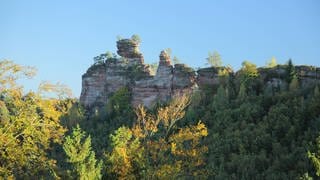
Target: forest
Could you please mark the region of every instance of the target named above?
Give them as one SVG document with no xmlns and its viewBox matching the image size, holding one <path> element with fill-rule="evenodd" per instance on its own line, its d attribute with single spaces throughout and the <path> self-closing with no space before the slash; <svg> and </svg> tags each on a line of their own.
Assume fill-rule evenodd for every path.
<svg viewBox="0 0 320 180">
<path fill-rule="evenodd" d="M 314 179 L 318 179 L 320 175 L 320 96 L 319 81 L 303 86 L 291 60 L 281 66 L 286 69 L 285 85 L 274 88 L 267 88 L 266 84 L 260 80 L 257 66 L 245 61 L 236 76 L 220 73 L 218 87 L 207 87 L 189 94 L 178 96 L 165 103 L 160 103 L 150 109 L 141 106 L 132 107 L 130 103 L 132 96 L 127 88 L 122 88 L 110 97 L 107 104 L 99 109 L 91 110 L 82 106 L 76 98 L 71 98 L 69 89 L 61 84 L 41 83 L 37 91 L 24 92 L 23 86 L 18 83 L 20 79 L 31 78 L 37 74 L 35 68 L 17 64 L 12 61 L 2 60 L 0 64 L 0 179 L 151 179 Z"/>
</svg>

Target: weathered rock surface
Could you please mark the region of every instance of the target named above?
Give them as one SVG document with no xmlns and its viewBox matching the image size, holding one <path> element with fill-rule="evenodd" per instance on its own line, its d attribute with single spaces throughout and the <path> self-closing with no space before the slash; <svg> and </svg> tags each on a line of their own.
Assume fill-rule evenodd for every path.
<svg viewBox="0 0 320 180">
<path fill-rule="evenodd" d="M 278 65 L 278 66 L 271 68 L 258 68 L 259 74 L 261 79 L 262 79 L 266 86 L 266 88 L 273 87 L 277 87 L 288 86 L 288 84 L 286 81 L 287 72 L 286 69 L 286 65 Z M 315 67 L 311 66 L 295 66 L 295 71 L 298 78 L 301 86 L 305 87 L 316 83 L 320 83 L 320 68 Z"/>
<path fill-rule="evenodd" d="M 105 64 L 100 64 L 98 65 L 94 65 L 90 67 L 87 71 L 82 77 L 82 89 L 80 97 L 80 102 L 86 106 L 91 106 L 95 105 L 104 104 L 107 100 L 107 91 L 108 93 L 106 86 L 106 70 Z"/>
<path fill-rule="evenodd" d="M 139 52 L 139 43 L 131 39 L 122 39 L 118 41 L 117 42 L 117 48 L 118 48 L 117 52 L 121 57 L 126 58 L 127 58 L 130 63 L 134 62 L 143 63 L 144 63 L 143 55 Z"/>
<path fill-rule="evenodd" d="M 195 85 L 195 73 L 192 68 L 186 66 L 181 64 L 174 67 L 171 64 L 170 56 L 164 51 L 161 51 L 159 58 L 160 59 L 158 68 L 155 77 L 150 79 L 145 80 L 137 81 L 132 91 L 133 93 L 133 97 L 132 104 L 135 105 L 142 104 L 148 107 L 154 106 L 153 105 L 158 102 L 166 102 L 176 94 L 185 93 L 190 93 Z"/>
<path fill-rule="evenodd" d="M 296 66 L 295 68 L 298 75 L 298 77 L 301 83 L 301 86 L 308 86 L 315 83 L 320 83 L 320 68 L 315 67 L 311 66 Z"/>
<path fill-rule="evenodd" d="M 197 83 L 200 88 L 206 87 L 209 86 L 218 86 L 220 82 L 219 81 L 219 72 L 224 72 L 227 74 L 232 75 L 233 73 L 234 72 L 230 69 L 232 68 L 224 67 L 211 67 L 207 68 L 203 68 L 198 70 L 197 72 L 198 74 L 197 79 Z"/>
<path fill-rule="evenodd" d="M 183 64 L 177 64 L 172 67 L 170 57 L 165 51 L 161 51 L 159 58 L 159 65 L 155 76 L 150 75 L 149 66 L 143 63 L 143 56 L 139 51 L 139 44 L 131 39 L 122 39 L 117 42 L 118 53 L 121 57 L 108 59 L 104 62 L 98 64 L 92 65 L 82 77 L 82 90 L 80 98 L 80 102 L 86 107 L 103 106 L 108 102 L 108 98 L 122 87 L 126 87 L 131 91 L 132 97 L 131 104 L 135 106 L 142 104 L 147 107 L 151 107 L 158 102 L 165 102 L 177 94 L 190 93 L 196 88 L 202 89 L 208 87 L 219 87 L 220 81 L 224 79 L 219 77 L 222 75 L 237 75 L 229 67 L 213 67 L 200 69 L 196 72 L 191 68 Z M 279 65 L 272 68 L 258 68 L 259 76 L 260 80 L 265 84 L 265 88 L 285 88 L 289 86 L 286 80 L 287 72 L 286 65 Z M 308 66 L 295 66 L 295 71 L 301 86 L 306 86 L 314 84 L 315 82 L 320 83 L 320 68 Z"/>
<path fill-rule="evenodd" d="M 159 58 L 159 65 L 155 76 L 151 76 L 148 65 L 143 64 L 143 57 L 138 48 L 138 44 L 130 39 L 124 39 L 117 42 L 118 51 L 117 51 L 121 58 L 114 58 L 107 60 L 102 64 L 92 66 L 83 76 L 82 90 L 81 94 L 80 101 L 84 106 L 89 107 L 106 104 L 111 95 L 122 87 L 128 87 L 132 94 L 132 104 L 135 106 L 142 104 L 148 107 L 152 107 L 155 103 L 168 101 L 174 94 L 181 93 L 191 92 L 195 84 L 195 72 L 190 68 L 185 65 L 177 65 L 174 68 L 171 64 L 170 56 L 165 51 L 161 51 Z"/>
</svg>

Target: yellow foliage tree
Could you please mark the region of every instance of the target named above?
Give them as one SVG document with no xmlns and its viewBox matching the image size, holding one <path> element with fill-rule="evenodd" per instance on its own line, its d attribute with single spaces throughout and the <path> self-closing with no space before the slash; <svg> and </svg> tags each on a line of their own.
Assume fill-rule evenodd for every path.
<svg viewBox="0 0 320 180">
<path fill-rule="evenodd" d="M 35 72 L 34 68 L 18 65 L 10 61 L 0 61 L 0 103 L 1 109 L 0 132 L 0 177 L 8 178 L 12 177 L 21 178 L 35 177 L 46 171 L 54 172 L 55 164 L 55 160 L 51 159 L 47 156 L 47 152 L 51 147 L 52 142 L 60 143 L 65 130 L 60 124 L 59 118 L 64 112 L 57 110 L 58 100 L 44 100 L 37 94 L 31 92 L 23 96 L 22 88 L 17 85 L 16 80 L 23 77 L 32 77 Z"/>
<path fill-rule="evenodd" d="M 277 61 L 275 57 L 273 57 L 267 62 L 267 66 L 268 68 L 272 68 L 276 66 L 277 66 Z"/>
<path fill-rule="evenodd" d="M 136 109 L 137 121 L 131 129 L 127 129 L 126 133 L 121 133 L 127 135 L 122 138 L 113 139 L 113 142 L 123 142 L 120 144 L 113 144 L 112 157 L 108 159 L 112 165 L 113 172 L 123 179 L 143 177 L 147 179 L 171 179 L 197 177 L 206 177 L 207 173 L 203 168 L 205 164 L 204 156 L 208 149 L 206 146 L 200 143 L 201 139 L 208 134 L 207 129 L 203 123 L 199 122 L 198 124 L 185 127 L 178 128 L 176 123 L 184 117 L 186 108 L 190 102 L 189 96 L 180 96 L 173 99 L 171 103 L 165 107 L 159 108 L 155 114 L 148 113 L 144 107 L 140 106 Z M 139 165 L 139 173 L 133 168 L 132 164 Z M 136 157 L 140 157 L 138 160 Z M 117 132 L 121 130 L 120 128 Z"/>
<path fill-rule="evenodd" d="M 242 61 L 242 67 L 240 71 L 240 73 L 244 75 L 246 78 L 253 77 L 253 78 L 258 76 L 259 75 L 258 73 L 257 66 L 254 64 L 248 61 L 244 61 L 243 63 Z"/>
<path fill-rule="evenodd" d="M 112 145 L 114 148 L 112 153 L 108 154 L 108 158 L 112 165 L 110 169 L 108 169 L 110 173 L 116 174 L 119 179 L 135 179 L 135 172 L 141 171 L 144 163 L 143 156 L 142 157 L 144 150 L 140 143 L 139 138 L 133 136 L 132 131 L 128 128 L 124 127 L 120 127 L 115 133 L 114 135 L 110 135 L 113 143 Z"/>
<path fill-rule="evenodd" d="M 33 67 L 28 66 L 24 66 L 17 64 L 16 64 L 12 61 L 7 60 L 4 60 L 0 61 L 0 91 L 5 91 L 3 90 L 17 88 L 16 80 L 22 78 L 22 77 L 31 78 L 36 74 L 36 69 Z"/>
</svg>

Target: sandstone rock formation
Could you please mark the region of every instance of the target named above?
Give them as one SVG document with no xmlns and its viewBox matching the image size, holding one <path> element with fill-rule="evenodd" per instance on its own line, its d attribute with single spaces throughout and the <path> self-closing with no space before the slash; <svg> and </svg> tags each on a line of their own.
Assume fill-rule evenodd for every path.
<svg viewBox="0 0 320 180">
<path fill-rule="evenodd" d="M 195 77 L 195 73 L 193 69 L 182 64 L 177 64 L 173 67 L 171 64 L 170 56 L 164 51 L 161 51 L 159 58 L 160 59 L 159 64 L 156 75 L 153 78 L 140 80 L 141 81 L 136 81 L 135 85 L 132 91 L 132 104 L 135 105 L 142 104 L 148 107 L 152 106 L 157 102 L 165 102 L 174 96 L 178 94 L 185 93 L 191 93 L 196 84 Z"/>
<path fill-rule="evenodd" d="M 97 64 L 99 65 L 94 65 L 90 67 L 87 71 L 82 77 L 82 89 L 80 98 L 80 102 L 86 106 L 89 106 L 94 104 L 97 105 L 101 104 L 102 105 L 107 101 L 107 97 L 106 80 L 106 69 L 105 64 Z"/>
<path fill-rule="evenodd" d="M 320 69 L 319 67 L 305 66 L 296 66 L 295 68 L 299 78 L 302 86 L 307 86 L 314 83 L 319 83 L 320 79 Z"/>
<path fill-rule="evenodd" d="M 133 62 L 144 63 L 143 55 L 139 52 L 139 43 L 131 39 L 122 39 L 118 41 L 117 42 L 117 46 L 118 50 L 117 51 L 118 55 L 119 55 L 124 58 L 128 58 L 129 62 Z"/>
<path fill-rule="evenodd" d="M 227 67 L 210 67 L 208 68 L 203 68 L 198 70 L 197 73 L 198 74 L 197 78 L 197 82 L 200 87 L 211 86 L 218 86 L 220 82 L 219 81 L 219 72 L 225 71 L 227 74 L 232 75 L 233 73 L 232 69 Z"/>
<path fill-rule="evenodd" d="M 190 93 L 196 88 L 202 89 L 209 87 L 218 87 L 221 79 L 221 71 L 226 75 L 233 76 L 237 74 L 227 67 L 213 67 L 200 69 L 196 72 L 191 68 L 183 64 L 176 64 L 172 67 L 170 57 L 165 51 L 161 51 L 159 58 L 159 64 L 155 77 L 150 74 L 149 66 L 144 64 L 143 56 L 139 50 L 139 43 L 131 39 L 122 39 L 117 42 L 118 54 L 122 57 L 118 58 L 114 57 L 108 59 L 104 62 L 92 65 L 82 77 L 82 90 L 80 98 L 80 102 L 86 107 L 103 106 L 108 102 L 108 98 L 122 87 L 126 87 L 131 91 L 132 99 L 131 103 L 135 106 L 142 104 L 147 107 L 151 107 L 158 102 L 165 102 L 177 94 L 186 93 Z M 260 81 L 264 83 L 266 88 L 277 88 L 288 87 L 286 79 L 287 74 L 286 65 L 279 65 L 272 68 L 258 68 Z M 320 83 L 320 68 L 308 66 L 295 66 L 295 71 L 299 79 L 302 86 L 307 86 L 316 83 Z M 233 81 L 237 81 L 236 77 Z"/>
<path fill-rule="evenodd" d="M 267 88 L 272 87 L 276 87 L 280 86 L 281 87 L 285 87 L 289 85 L 286 81 L 287 72 L 286 69 L 286 65 L 278 65 L 278 66 L 271 68 L 260 68 L 258 69 L 260 78 L 264 83 L 266 87 Z M 298 80 L 299 78 L 300 85 L 304 87 L 312 85 L 318 83 L 319 85 L 320 81 L 320 68 L 315 67 L 311 66 L 296 66 L 294 67 Z"/>
<path fill-rule="evenodd" d="M 161 51 L 159 58 L 159 65 L 155 76 L 150 75 L 149 67 L 143 63 L 143 57 L 138 48 L 138 44 L 131 39 L 122 39 L 117 42 L 118 53 L 122 58 L 117 58 L 107 59 L 103 64 L 96 64 L 89 68 L 87 72 L 82 77 L 82 90 L 80 98 L 80 102 L 86 107 L 99 106 L 106 104 L 111 95 L 122 87 L 128 87 L 132 94 L 132 104 L 135 106 L 142 104 L 148 107 L 152 106 L 158 102 L 164 102 L 168 100 L 176 94 L 181 93 L 191 92 L 196 82 L 195 79 L 195 72 L 190 68 L 185 65 L 180 64 L 172 67 L 170 57 L 165 51 Z"/>
</svg>

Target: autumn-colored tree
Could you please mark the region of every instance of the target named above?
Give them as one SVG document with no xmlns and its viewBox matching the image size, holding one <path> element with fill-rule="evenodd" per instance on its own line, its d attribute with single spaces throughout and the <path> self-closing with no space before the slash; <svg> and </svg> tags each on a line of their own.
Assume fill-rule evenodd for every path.
<svg viewBox="0 0 320 180">
<path fill-rule="evenodd" d="M 0 61 L 0 92 L 5 90 L 8 89 L 14 89 L 18 88 L 16 81 L 17 80 L 23 78 L 32 78 L 36 73 L 36 69 L 33 67 L 28 66 L 24 66 L 17 64 L 16 64 L 12 61 L 7 60 L 4 60 Z"/>
<path fill-rule="evenodd" d="M 319 176 L 320 176 L 320 138 L 319 136 L 316 140 L 317 152 L 312 152 L 308 151 L 308 156 L 309 158 L 312 162 L 314 166 L 316 171 L 316 175 Z"/>
<path fill-rule="evenodd" d="M 60 143 L 65 130 L 59 123 L 59 117 L 64 113 L 57 108 L 58 100 L 48 99 L 42 99 L 38 94 L 30 92 L 23 96 L 22 88 L 16 82 L 17 79 L 24 77 L 31 77 L 35 72 L 34 68 L 18 65 L 11 61 L 0 61 L 0 96 L 1 112 L 5 116 L 1 116 L 0 127 L 0 176 L 7 178 L 11 177 L 22 178 L 39 177 L 45 174 L 55 174 L 55 160 L 48 157 L 47 152 L 50 149 L 53 142 Z"/>
<path fill-rule="evenodd" d="M 248 61 L 244 61 L 243 63 L 242 61 L 242 66 L 239 72 L 238 71 L 239 83 L 239 92 L 238 97 L 241 93 L 241 96 L 248 93 L 255 94 L 258 89 L 256 88 L 258 83 L 259 83 L 257 77 L 258 79 L 259 73 L 256 65 Z"/>
<path fill-rule="evenodd" d="M 181 96 L 176 98 L 166 107 L 159 108 L 155 114 L 148 113 L 145 108 L 141 106 L 136 109 L 137 121 L 132 129 L 122 128 L 117 131 L 116 135 L 111 136 L 117 144 L 114 144 L 110 160 L 115 173 L 119 172 L 118 177 L 125 178 L 136 177 L 141 176 L 148 179 L 169 179 L 199 177 L 206 177 L 204 156 L 207 151 L 207 147 L 200 142 L 203 137 L 207 136 L 207 129 L 201 121 L 197 124 L 178 128 L 177 122 L 183 118 L 185 114 L 185 109 L 189 104 L 190 101 L 188 96 Z M 138 175 L 133 176 L 134 168 L 133 163 L 140 168 Z M 134 153 L 137 149 L 140 154 Z M 128 176 L 120 176 L 126 174 Z M 129 152 L 134 154 L 132 156 Z"/>
<path fill-rule="evenodd" d="M 52 83 L 47 81 L 42 81 L 44 82 L 41 82 L 38 88 L 38 92 L 42 97 L 46 97 L 50 96 L 55 95 L 60 99 L 72 98 L 72 91 L 67 85 L 59 83 L 59 82 L 55 84 Z"/>
<path fill-rule="evenodd" d="M 133 136 L 132 131 L 128 128 L 124 127 L 120 127 L 119 129 L 115 131 L 115 134 L 110 136 L 112 140 L 112 145 L 113 149 L 112 153 L 108 154 L 109 162 L 113 165 L 109 168 L 107 168 L 109 174 L 113 174 L 120 179 L 133 179 L 138 176 L 139 176 L 139 172 L 143 171 L 144 163 L 144 156 L 143 158 L 144 151 L 143 146 L 141 146 L 140 142 L 138 137 Z"/>
<path fill-rule="evenodd" d="M 230 76 L 232 72 L 232 68 L 229 66 L 225 67 L 218 67 L 218 71 L 219 83 L 224 86 L 226 86 L 228 83 Z"/>
<path fill-rule="evenodd" d="M 277 61 L 275 57 L 273 57 L 267 62 L 267 66 L 268 68 L 272 68 L 276 66 L 277 66 Z"/>
<path fill-rule="evenodd" d="M 247 78 L 254 78 L 258 76 L 259 75 L 258 73 L 257 66 L 254 64 L 248 61 L 244 61 L 242 64 L 242 67 L 240 71 L 241 75 L 243 75 L 246 81 Z"/>
</svg>

